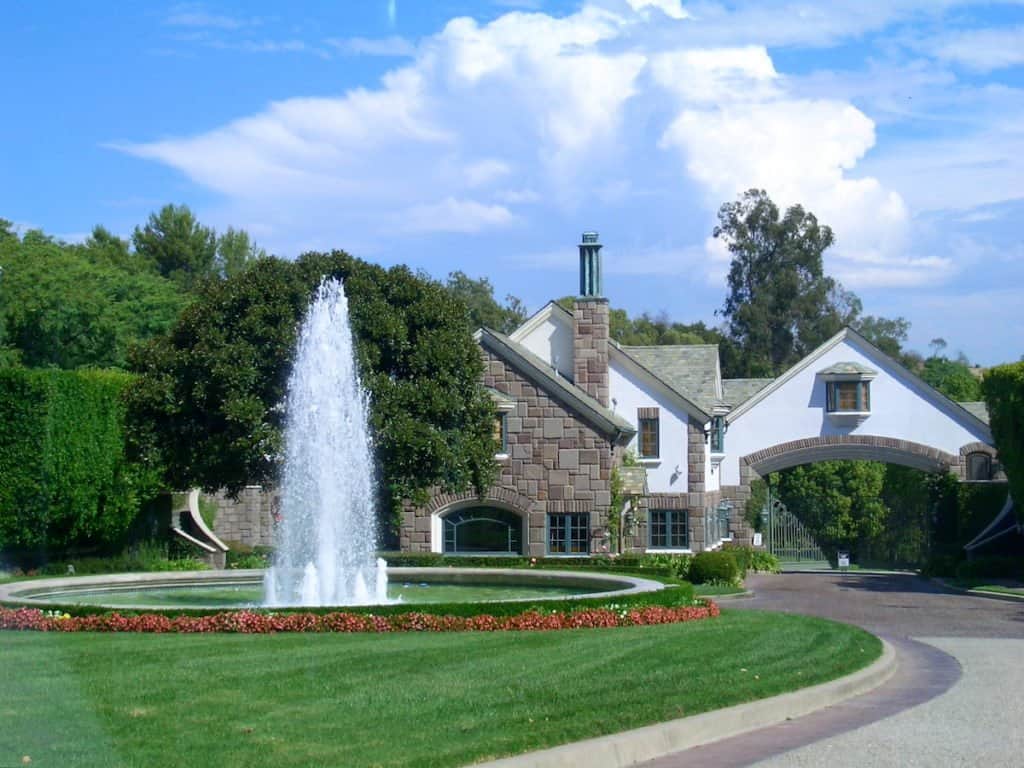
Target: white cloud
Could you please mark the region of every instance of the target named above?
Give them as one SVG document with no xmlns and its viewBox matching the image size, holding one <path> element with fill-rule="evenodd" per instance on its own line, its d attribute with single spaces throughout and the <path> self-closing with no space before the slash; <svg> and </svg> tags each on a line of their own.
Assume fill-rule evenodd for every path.
<svg viewBox="0 0 1024 768">
<path fill-rule="evenodd" d="M 261 20 L 253 18 L 241 18 L 207 12 L 196 6 L 180 6 L 166 18 L 164 23 L 169 26 L 173 26 L 227 30 L 236 30 L 244 27 L 258 25 Z"/>
<path fill-rule="evenodd" d="M 925 283 L 952 271 L 950 264 L 904 254 L 911 216 L 890 178 L 864 172 L 864 159 L 876 144 L 875 122 L 845 99 L 803 94 L 809 82 L 780 75 L 765 45 L 693 44 L 695 37 L 723 38 L 731 22 L 740 41 L 762 24 L 764 36 L 792 40 L 800 24 L 818 29 L 816 41 L 839 33 L 840 21 L 859 31 L 920 10 L 919 4 L 905 0 L 886 13 L 852 4 L 839 8 L 773 4 L 783 18 L 771 22 L 759 6 L 730 13 L 707 2 L 683 5 L 676 0 L 592 0 L 566 16 L 514 10 L 486 23 L 463 17 L 452 19 L 436 34 L 413 45 L 402 38 L 330 40 L 337 51 L 372 55 L 411 55 L 413 60 L 389 72 L 376 87 L 356 89 L 334 97 L 288 99 L 202 134 L 118 147 L 128 152 L 168 164 L 248 210 L 262 225 L 284 229 L 298 218 L 348 234 L 354 229 L 370 244 L 409 231 L 477 232 L 505 228 L 529 215 L 553 209 L 590 215 L 595 207 L 627 206 L 662 189 L 699 198 L 707 227 L 689 242 L 664 240 L 664 250 L 677 256 L 653 260 L 665 268 L 699 266 L 708 279 L 721 280 L 725 263 L 700 243 L 719 204 L 752 187 L 765 188 L 781 207 L 800 202 L 836 231 L 838 243 L 829 266 L 854 285 Z"/>
<path fill-rule="evenodd" d="M 368 38 L 360 37 L 327 39 L 326 43 L 344 54 L 404 58 L 414 56 L 416 49 L 413 43 L 401 36 L 391 36 L 384 38 Z"/>
<path fill-rule="evenodd" d="M 972 71 L 986 73 L 991 71 L 1024 64 L 1024 25 L 1011 28 L 991 28 L 966 30 L 949 34 L 932 42 L 930 47 L 937 58 L 958 64 Z"/>
<path fill-rule="evenodd" d="M 400 215 L 397 222 L 399 227 L 406 232 L 441 232 L 474 233 L 497 227 L 506 227 L 514 222 L 515 218 L 506 207 L 499 205 L 489 205 L 470 200 L 462 200 L 450 197 L 435 203 L 415 205 Z"/>
<path fill-rule="evenodd" d="M 669 17 L 676 20 L 687 18 L 689 14 L 682 7 L 681 0 L 627 0 L 630 7 L 635 11 L 643 11 L 649 8 L 656 8 Z"/>
</svg>

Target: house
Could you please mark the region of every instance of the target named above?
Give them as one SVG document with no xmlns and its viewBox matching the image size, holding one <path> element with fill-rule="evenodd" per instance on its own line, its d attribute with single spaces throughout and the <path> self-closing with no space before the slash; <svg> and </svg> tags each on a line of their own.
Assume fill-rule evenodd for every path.
<svg viewBox="0 0 1024 768">
<path fill-rule="evenodd" d="M 435 494 L 425 506 L 406 508 L 399 538 L 403 550 L 460 554 L 522 554 L 530 556 L 577 556 L 610 551 L 693 552 L 715 548 L 730 540 L 750 544 L 753 535 L 743 515 L 752 480 L 762 474 L 811 461 L 830 459 L 874 459 L 935 471 L 951 471 L 964 481 L 989 482 L 1000 477 L 983 403 L 953 403 L 851 329 L 844 329 L 776 379 L 723 379 L 716 345 L 621 346 L 610 338 L 609 304 L 602 294 L 601 246 L 596 232 L 586 232 L 579 245 L 580 289 L 571 311 L 551 301 L 510 335 L 483 328 L 476 335 L 485 363 L 484 383 L 496 403 L 499 479 L 483 493 Z"/>
</svg>

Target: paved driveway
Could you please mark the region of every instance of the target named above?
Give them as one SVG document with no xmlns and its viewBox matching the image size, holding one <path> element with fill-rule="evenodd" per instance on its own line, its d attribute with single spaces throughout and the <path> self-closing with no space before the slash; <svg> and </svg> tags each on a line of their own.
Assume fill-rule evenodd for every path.
<svg viewBox="0 0 1024 768">
<path fill-rule="evenodd" d="M 912 575 L 826 574 L 788 574 L 779 576 L 754 576 L 747 580 L 756 598 L 728 603 L 729 607 L 810 614 L 857 624 L 885 638 L 896 648 L 899 667 L 892 679 L 876 691 L 800 719 L 660 759 L 647 764 L 651 768 L 761 765 L 776 768 L 792 766 L 827 766 L 831 768 L 870 768 L 874 766 L 1024 766 L 1024 602 L 1013 603 L 952 593 L 924 579 Z"/>
</svg>

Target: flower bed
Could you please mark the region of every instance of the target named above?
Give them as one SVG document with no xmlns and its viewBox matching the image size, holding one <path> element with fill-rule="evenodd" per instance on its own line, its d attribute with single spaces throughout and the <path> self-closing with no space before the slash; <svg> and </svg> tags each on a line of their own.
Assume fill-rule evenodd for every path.
<svg viewBox="0 0 1024 768">
<path fill-rule="evenodd" d="M 316 613 L 302 612 L 278 613 L 243 611 L 224 612 L 203 616 L 170 616 L 152 613 L 123 615 L 116 612 L 82 616 L 30 608 L 0 609 L 0 630 L 83 632 L 208 633 L 264 634 L 282 632 L 372 632 L 533 631 L 668 624 L 711 618 L 719 615 L 719 607 L 711 600 L 700 600 L 696 605 L 587 608 L 581 610 L 545 612 L 533 609 L 509 616 L 482 614 L 467 617 L 413 612 L 391 615 L 364 614 L 345 612 Z"/>
</svg>

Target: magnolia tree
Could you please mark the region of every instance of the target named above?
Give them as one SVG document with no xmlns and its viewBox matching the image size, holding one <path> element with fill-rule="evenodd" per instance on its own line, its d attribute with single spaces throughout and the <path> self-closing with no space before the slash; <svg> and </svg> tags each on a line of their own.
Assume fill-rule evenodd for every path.
<svg viewBox="0 0 1024 768">
<path fill-rule="evenodd" d="M 337 251 L 328 254 L 310 253 L 293 262 L 263 257 L 235 277 L 206 283 L 168 335 L 139 350 L 132 363 L 139 378 L 129 392 L 130 437 L 134 450 L 144 459 L 163 468 L 168 485 L 179 489 L 192 486 L 237 492 L 249 483 L 276 483 L 283 438 L 285 392 L 299 325 L 314 291 L 325 276 L 343 278 L 362 379 L 369 392 L 382 508 L 397 512 L 403 499 L 422 500 L 430 487 L 456 490 L 487 487 L 493 474 L 493 406 L 481 383 L 483 361 L 470 331 L 465 307 L 440 285 L 399 266 L 386 270 Z"/>
</svg>

